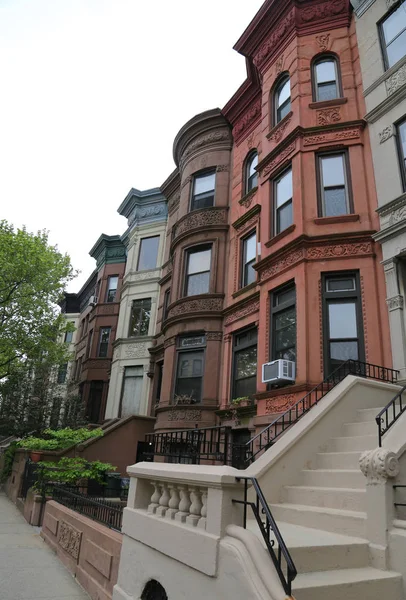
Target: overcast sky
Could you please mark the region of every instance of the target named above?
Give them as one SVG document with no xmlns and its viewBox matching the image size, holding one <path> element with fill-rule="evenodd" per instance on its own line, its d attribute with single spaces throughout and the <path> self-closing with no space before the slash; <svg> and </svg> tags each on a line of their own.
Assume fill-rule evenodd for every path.
<svg viewBox="0 0 406 600">
<path fill-rule="evenodd" d="M 172 142 L 179 128 L 196 113 L 215 107 L 223 107 L 245 78 L 245 59 L 231 49 L 264 0 L 148 0 L 0 0 L 0 217 L 32 231 L 44 228 L 50 231 L 51 242 L 70 255 L 74 267 L 82 272 L 70 286 L 70 291 L 77 291 L 96 265 L 87 254 L 101 233 L 122 234 L 127 222 L 116 210 L 132 186 L 141 189 L 160 186 L 173 169 Z"/>
</svg>

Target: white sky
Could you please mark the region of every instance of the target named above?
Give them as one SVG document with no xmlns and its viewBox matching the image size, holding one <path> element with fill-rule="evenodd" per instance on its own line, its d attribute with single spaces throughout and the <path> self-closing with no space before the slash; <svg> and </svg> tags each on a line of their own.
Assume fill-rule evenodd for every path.
<svg viewBox="0 0 406 600">
<path fill-rule="evenodd" d="M 141 189 L 160 186 L 173 169 L 172 142 L 180 127 L 195 114 L 214 107 L 223 107 L 245 78 L 245 59 L 231 48 L 262 4 L 263 0 L 86 0 L 0 0 L 0 216 L 19 226 L 25 224 L 29 230 L 49 229 L 51 242 L 71 256 L 73 266 L 82 272 L 70 285 L 70 291 L 77 291 L 95 267 L 95 261 L 87 254 L 100 234 L 122 234 L 127 222 L 116 210 L 132 186 Z"/>
</svg>

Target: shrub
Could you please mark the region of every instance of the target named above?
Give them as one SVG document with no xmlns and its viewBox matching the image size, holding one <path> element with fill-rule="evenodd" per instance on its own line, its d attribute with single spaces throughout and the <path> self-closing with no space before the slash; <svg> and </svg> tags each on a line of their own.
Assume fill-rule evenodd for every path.
<svg viewBox="0 0 406 600">
<path fill-rule="evenodd" d="M 58 430 L 46 429 L 44 432 L 44 438 L 30 436 L 17 443 L 18 447 L 28 450 L 34 451 L 55 450 L 65 449 L 71 446 L 76 445 L 89 439 L 103 435 L 103 430 L 99 428 L 92 430 L 84 428 L 77 429 L 65 428 Z"/>
<path fill-rule="evenodd" d="M 78 457 L 72 458 L 65 457 L 56 463 L 48 462 L 41 462 L 37 463 L 40 469 L 40 477 L 35 485 L 36 489 L 40 489 L 43 484 L 55 483 L 64 484 L 77 485 L 81 479 L 91 479 L 102 483 L 106 473 L 116 470 L 116 467 L 108 463 L 104 463 L 100 461 L 96 461 L 90 462 L 83 458 Z"/>
</svg>

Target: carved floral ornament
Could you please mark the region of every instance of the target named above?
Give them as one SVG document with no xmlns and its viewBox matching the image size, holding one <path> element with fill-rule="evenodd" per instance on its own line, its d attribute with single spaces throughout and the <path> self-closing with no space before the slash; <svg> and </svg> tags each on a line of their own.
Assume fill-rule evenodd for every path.
<svg viewBox="0 0 406 600">
<path fill-rule="evenodd" d="M 279 76 L 283 69 L 284 61 L 284 55 L 282 54 L 277 60 L 276 62 L 275 69 L 276 76 Z"/>
<path fill-rule="evenodd" d="M 205 146 L 215 143 L 225 141 L 230 141 L 230 137 L 228 131 L 222 130 L 224 131 L 218 131 L 203 135 L 198 138 L 193 142 L 187 145 L 185 150 L 182 155 L 182 164 L 185 159 L 197 150 Z"/>
<path fill-rule="evenodd" d="M 403 309 L 404 305 L 404 301 L 403 296 L 399 295 L 395 296 L 386 300 L 389 312 L 390 311 L 395 311 L 393 310 Z"/>
<path fill-rule="evenodd" d="M 283 412 L 289 409 L 295 402 L 295 394 L 286 394 L 281 396 L 273 398 L 267 398 L 266 403 L 265 414 L 271 414 Z"/>
<path fill-rule="evenodd" d="M 289 157 L 294 151 L 296 147 L 296 140 L 295 140 L 275 157 L 271 162 L 262 169 L 261 173 L 261 177 L 265 177 L 274 170 L 276 169 L 276 167 Z"/>
<path fill-rule="evenodd" d="M 223 225 L 227 224 L 227 210 L 225 209 L 211 208 L 213 209 L 206 209 L 199 211 L 192 212 L 174 226 L 173 240 L 178 236 L 187 231 L 197 228 L 203 228 L 212 225 Z"/>
<path fill-rule="evenodd" d="M 385 83 L 387 91 L 388 96 L 392 95 L 395 92 L 401 87 L 406 84 L 406 64 L 404 64 L 392 75 L 387 79 Z"/>
<path fill-rule="evenodd" d="M 322 144 L 330 142 L 344 141 L 349 139 L 353 139 L 360 138 L 361 132 L 359 127 L 354 127 L 350 128 L 347 128 L 336 131 L 329 131 L 324 133 L 316 134 L 305 135 L 303 144 L 306 146 L 317 144 Z"/>
<path fill-rule="evenodd" d="M 234 136 L 237 138 L 257 119 L 261 112 L 261 99 L 258 99 L 255 103 L 250 109 L 236 124 L 233 129 Z"/>
<path fill-rule="evenodd" d="M 168 421 L 198 421 L 202 419 L 202 414 L 201 410 L 180 410 L 172 409 L 168 414 Z"/>
<path fill-rule="evenodd" d="M 199 299 L 185 301 L 169 309 L 168 314 L 168 319 L 180 315 L 184 315 L 188 313 L 203 312 L 211 311 L 218 312 L 222 310 L 223 304 L 223 298 L 197 298 Z"/>
<path fill-rule="evenodd" d="M 330 34 L 322 34 L 316 36 L 316 41 L 320 49 L 320 51 L 327 51 L 329 47 Z"/>
<path fill-rule="evenodd" d="M 399 461 L 394 453 L 384 448 L 378 448 L 373 450 L 364 452 L 359 459 L 360 468 L 367 480 L 367 485 L 376 485 L 384 483 L 390 478 L 395 478 L 399 472 Z"/>
<path fill-rule="evenodd" d="M 74 528 L 69 524 L 63 521 L 59 522 L 58 540 L 58 544 L 70 555 L 77 560 L 79 556 L 82 534 L 82 532 Z"/>
<path fill-rule="evenodd" d="M 394 135 L 394 129 L 393 125 L 391 125 L 386 127 L 379 133 L 379 137 L 380 143 L 381 144 L 388 140 L 388 139 Z"/>
<path fill-rule="evenodd" d="M 245 304 L 241 307 L 228 314 L 225 319 L 224 323 L 226 326 L 232 323 L 237 320 L 250 315 L 258 311 L 260 304 L 258 299 L 257 299 Z"/>
<path fill-rule="evenodd" d="M 346 0 L 331 0 L 320 5 L 304 8 L 300 13 L 300 17 L 303 22 L 307 23 L 316 19 L 321 19 L 338 15 L 345 10 L 346 6 Z"/>
<path fill-rule="evenodd" d="M 254 58 L 253 61 L 256 67 L 259 68 L 273 53 L 279 42 L 285 37 L 289 30 L 293 27 L 295 19 L 295 12 L 293 8 L 284 19 L 280 23 L 268 40 L 263 44 L 257 54 Z"/>
<path fill-rule="evenodd" d="M 317 124 L 323 126 L 333 124 L 341 121 L 341 112 L 339 108 L 329 108 L 317 111 Z"/>
<path fill-rule="evenodd" d="M 272 141 L 276 143 L 279 143 L 282 138 L 284 134 L 286 129 L 290 123 L 291 121 L 291 115 L 290 117 L 285 120 L 284 120 L 274 128 L 270 136 L 269 137 L 270 141 Z"/>
</svg>

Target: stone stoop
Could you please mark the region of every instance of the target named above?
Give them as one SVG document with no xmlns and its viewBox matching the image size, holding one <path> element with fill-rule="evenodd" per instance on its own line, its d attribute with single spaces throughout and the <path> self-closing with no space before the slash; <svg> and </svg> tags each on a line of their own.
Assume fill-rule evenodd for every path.
<svg viewBox="0 0 406 600">
<path fill-rule="evenodd" d="M 296 600 L 368 600 L 381 600 L 385 598 L 392 600 L 404 600 L 401 574 L 376 569 L 370 566 L 368 544 L 366 537 L 366 481 L 359 467 L 359 459 L 363 451 L 373 449 L 377 446 L 376 416 L 381 408 L 357 410 L 354 422 L 342 424 L 341 437 L 332 438 L 315 457 L 315 468 L 303 469 L 296 485 L 285 486 L 282 490 L 279 503 L 269 504 L 299 573 L 293 583 L 293 595 Z M 258 535 L 259 531 L 255 521 L 250 521 L 247 527 Z"/>
</svg>

